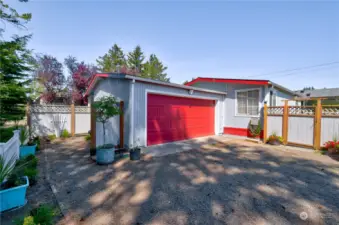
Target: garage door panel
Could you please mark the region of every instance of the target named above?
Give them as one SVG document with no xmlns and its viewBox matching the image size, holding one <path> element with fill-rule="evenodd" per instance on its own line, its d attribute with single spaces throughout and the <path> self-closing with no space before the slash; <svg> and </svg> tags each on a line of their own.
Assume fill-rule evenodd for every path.
<svg viewBox="0 0 339 225">
<path fill-rule="evenodd" d="M 213 100 L 208 100 L 188 98 L 177 97 L 152 94 L 148 94 L 147 109 L 147 144 L 150 145 L 188 139 L 198 137 L 212 135 L 214 134 L 214 117 L 215 113 Z"/>
</svg>

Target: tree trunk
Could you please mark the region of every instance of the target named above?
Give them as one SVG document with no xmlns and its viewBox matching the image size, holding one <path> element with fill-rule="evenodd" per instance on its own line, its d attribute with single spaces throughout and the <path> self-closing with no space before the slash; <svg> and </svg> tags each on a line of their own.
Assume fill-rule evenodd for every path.
<svg viewBox="0 0 339 225">
<path fill-rule="evenodd" d="M 103 121 L 102 125 L 103 123 L 103 143 L 104 141 L 103 145 L 105 145 L 106 144 L 105 139 L 105 124 Z"/>
</svg>

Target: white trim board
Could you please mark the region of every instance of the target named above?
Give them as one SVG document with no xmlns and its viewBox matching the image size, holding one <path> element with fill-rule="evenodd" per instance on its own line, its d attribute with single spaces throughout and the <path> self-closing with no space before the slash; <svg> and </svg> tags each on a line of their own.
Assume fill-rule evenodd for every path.
<svg viewBox="0 0 339 225">
<path fill-rule="evenodd" d="M 220 119 L 218 115 L 219 115 L 220 99 L 216 98 L 217 97 L 199 96 L 195 96 L 187 94 L 181 94 L 164 91 L 160 91 L 156 90 L 146 89 L 145 92 L 145 116 L 144 120 L 145 124 L 145 133 L 144 135 L 145 145 L 147 148 L 147 111 L 148 97 L 147 99 L 148 94 L 153 94 L 169 96 L 182 97 L 187 98 L 191 98 L 209 100 L 215 100 L 215 119 L 214 123 L 215 129 L 215 135 L 219 134 Z"/>
</svg>

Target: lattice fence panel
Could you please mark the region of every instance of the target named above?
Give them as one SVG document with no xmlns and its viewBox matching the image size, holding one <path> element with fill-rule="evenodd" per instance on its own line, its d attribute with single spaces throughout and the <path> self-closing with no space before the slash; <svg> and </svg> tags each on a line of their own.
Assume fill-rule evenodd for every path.
<svg viewBox="0 0 339 225">
<path fill-rule="evenodd" d="M 267 107 L 268 116 L 269 115 L 282 115 L 283 113 L 283 109 L 285 108 L 281 107 Z"/>
<path fill-rule="evenodd" d="M 71 112 L 71 108 L 70 105 L 31 105 L 30 110 L 31 112 L 36 113 L 69 113 Z"/>
<path fill-rule="evenodd" d="M 315 115 L 315 107 L 296 106 L 290 106 L 289 109 L 289 115 L 298 115 L 311 116 Z"/>
<path fill-rule="evenodd" d="M 75 106 L 75 113 L 90 113 L 90 107 L 86 106 Z"/>
<path fill-rule="evenodd" d="M 334 106 L 323 106 L 322 111 L 322 115 L 325 116 L 338 116 L 339 118 L 339 108 L 338 106 L 332 107 Z"/>
</svg>

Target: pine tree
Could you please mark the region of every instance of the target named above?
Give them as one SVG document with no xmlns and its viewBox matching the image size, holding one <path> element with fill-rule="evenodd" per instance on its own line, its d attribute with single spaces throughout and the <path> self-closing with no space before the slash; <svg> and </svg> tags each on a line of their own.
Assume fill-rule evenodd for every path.
<svg viewBox="0 0 339 225">
<path fill-rule="evenodd" d="M 168 82 L 170 81 L 170 78 L 167 78 L 167 73 L 165 73 L 166 68 L 167 69 L 157 57 L 155 54 L 151 54 L 148 61 L 143 65 L 143 69 L 141 75 L 142 77 L 149 78 L 155 80 L 163 81 Z"/>
<path fill-rule="evenodd" d="M 123 52 L 121 48 L 116 44 L 114 44 L 114 46 L 103 56 L 98 59 L 97 58 L 98 69 L 102 72 L 119 72 L 119 71 L 121 67 L 126 65 L 126 60 Z"/>
<path fill-rule="evenodd" d="M 31 62 L 30 51 L 26 49 L 27 42 L 31 36 L 26 36 L 22 37 L 14 37 L 12 41 L 0 41 L 0 125 L 7 121 L 17 121 L 23 119 L 25 112 L 26 100 L 27 102 L 26 93 L 29 90 L 24 86 L 29 76 L 29 72 L 31 71 L 30 62 Z"/>
<path fill-rule="evenodd" d="M 138 44 L 135 49 L 133 51 L 128 53 L 127 60 L 127 65 L 129 68 L 129 69 L 137 71 L 139 73 L 141 73 L 144 59 L 145 59 L 144 53 L 142 51 L 140 46 Z"/>
</svg>

